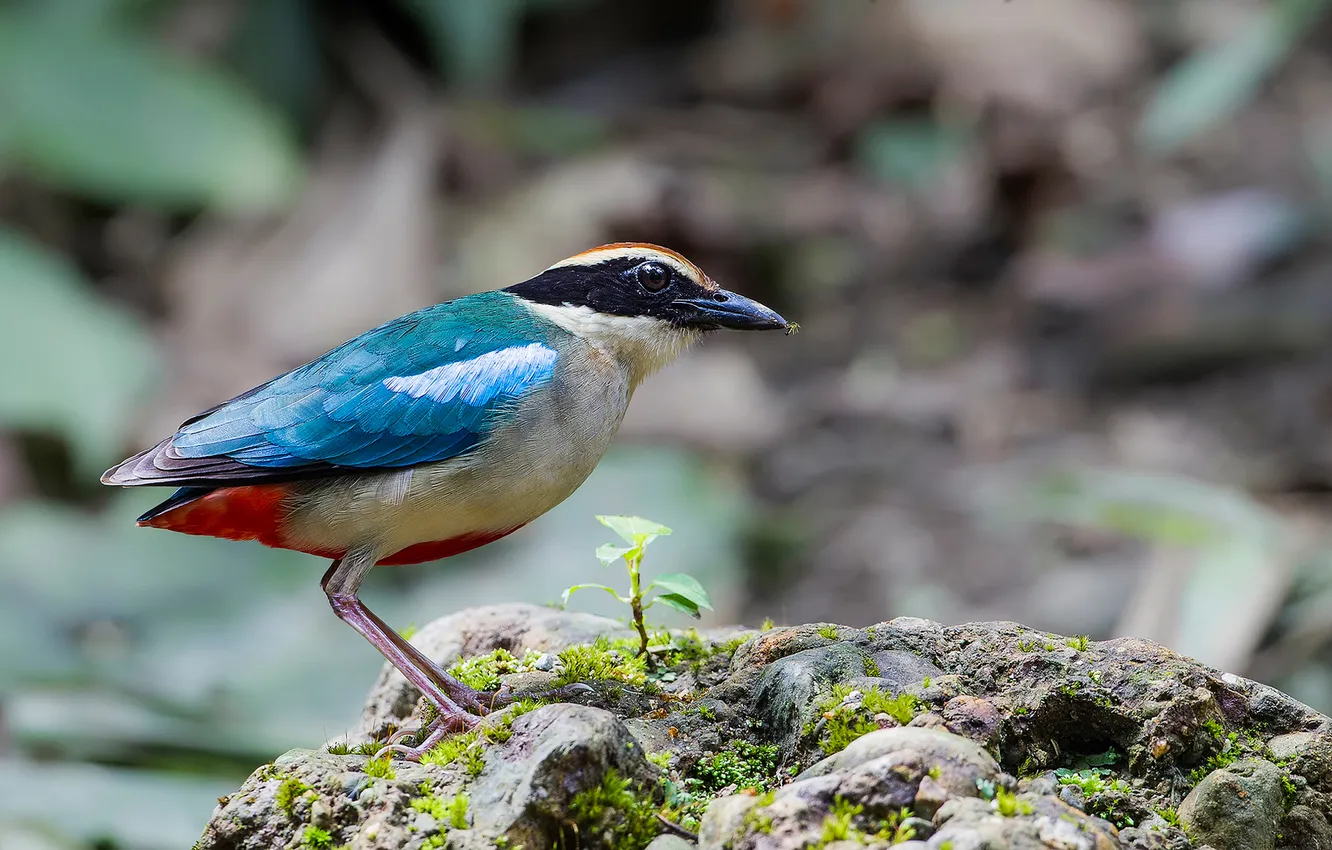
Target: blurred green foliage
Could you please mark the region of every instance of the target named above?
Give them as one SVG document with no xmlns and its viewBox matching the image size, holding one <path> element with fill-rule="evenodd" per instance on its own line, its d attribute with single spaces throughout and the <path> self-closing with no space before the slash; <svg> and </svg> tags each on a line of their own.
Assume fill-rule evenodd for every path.
<svg viewBox="0 0 1332 850">
<path fill-rule="evenodd" d="M 273 208 L 290 200 L 300 173 L 299 157 L 281 118 L 228 73 L 186 59 L 126 25 L 68 11 L 78 0 L 58 0 L 0 14 L 0 160 L 52 184 L 96 200 L 176 207 L 213 207 L 224 210 L 251 211 Z"/>
<path fill-rule="evenodd" d="M 0 359 L 0 428 L 64 435 L 82 476 L 93 477 L 115 460 L 126 440 L 134 409 L 158 371 L 156 351 L 143 324 L 124 309 L 93 294 L 70 263 L 17 234 L 0 228 L 0 336 L 15 355 Z"/>
<path fill-rule="evenodd" d="M 1173 153 L 1200 133 L 1213 129 L 1247 103 L 1305 35 L 1324 18 L 1329 6 L 1328 0 L 1277 0 L 1254 10 L 1252 23 L 1236 28 L 1234 36 L 1191 54 L 1166 75 L 1144 111 L 1138 130 L 1139 141 L 1147 150 L 1159 154 Z"/>
</svg>

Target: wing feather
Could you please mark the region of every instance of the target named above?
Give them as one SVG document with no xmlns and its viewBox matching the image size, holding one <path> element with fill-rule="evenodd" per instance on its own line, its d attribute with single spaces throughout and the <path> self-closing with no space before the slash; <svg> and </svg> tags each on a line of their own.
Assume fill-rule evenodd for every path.
<svg viewBox="0 0 1332 850">
<path fill-rule="evenodd" d="M 558 355 L 534 317 L 507 293 L 492 292 L 444 303 L 380 326 L 311 362 L 186 421 L 175 435 L 106 472 L 104 482 L 128 486 L 151 484 L 206 486 L 306 478 L 363 470 L 399 469 L 458 456 L 476 447 L 523 396 L 551 381 Z"/>
</svg>

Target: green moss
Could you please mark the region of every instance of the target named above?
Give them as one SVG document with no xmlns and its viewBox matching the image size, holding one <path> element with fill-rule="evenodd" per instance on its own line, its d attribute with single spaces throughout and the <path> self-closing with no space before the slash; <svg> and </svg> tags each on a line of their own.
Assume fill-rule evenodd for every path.
<svg viewBox="0 0 1332 850">
<path fill-rule="evenodd" d="M 1090 767 L 1080 770 L 1058 769 L 1054 772 L 1060 785 L 1076 787 L 1081 791 L 1086 799 L 1086 811 L 1110 821 L 1120 828 L 1135 826 L 1135 821 L 1122 807 L 1132 790 L 1126 781 L 1113 777 L 1110 769 L 1099 767 Z"/>
<path fill-rule="evenodd" d="M 864 659 L 864 675 L 870 677 L 878 677 L 881 671 L 876 662 L 872 658 L 866 657 Z"/>
<path fill-rule="evenodd" d="M 994 797 L 991 804 L 995 811 L 1003 817 L 1012 817 L 1020 815 L 1032 815 L 1032 807 L 1029 802 L 1019 799 L 1017 794 L 998 785 L 995 789 Z"/>
<path fill-rule="evenodd" d="M 307 850 L 333 850 L 333 839 L 329 832 L 311 825 L 306 825 L 301 840 L 301 846 Z"/>
<path fill-rule="evenodd" d="M 350 745 L 344 742 L 338 742 L 328 745 L 327 750 L 328 753 L 336 755 L 349 755 L 352 751 Z"/>
<path fill-rule="evenodd" d="M 564 668 L 557 681 L 560 685 L 578 682 L 594 682 L 615 681 L 641 689 L 647 682 L 647 671 L 646 660 L 632 649 L 621 649 L 605 638 L 599 638 L 595 643 L 570 647 L 558 654 Z"/>
<path fill-rule="evenodd" d="M 450 666 L 448 672 L 468 686 L 480 691 L 490 691 L 499 687 L 501 675 L 524 672 L 530 672 L 536 669 L 534 665 L 542 654 L 531 650 L 526 651 L 521 660 L 505 649 L 498 649 L 490 653 L 461 660 Z"/>
<path fill-rule="evenodd" d="M 771 834 L 773 827 L 773 818 L 763 811 L 775 801 L 775 792 L 770 790 L 756 798 L 755 805 L 746 812 L 742 820 L 743 832 L 750 833 Z"/>
<path fill-rule="evenodd" d="M 485 761 L 481 749 L 481 733 L 474 729 L 445 739 L 421 757 L 422 764 L 433 764 L 441 766 L 448 766 L 456 763 L 461 765 L 470 776 L 478 776 L 484 767 Z"/>
<path fill-rule="evenodd" d="M 364 768 L 364 772 L 369 776 L 386 779 L 394 779 L 396 774 L 391 765 L 388 754 L 374 757 L 368 760 Z"/>
<path fill-rule="evenodd" d="M 817 627 L 817 633 L 821 636 L 830 640 L 836 640 L 839 636 L 839 631 L 836 625 L 829 624 L 825 624 Z"/>
<path fill-rule="evenodd" d="M 1173 808 L 1155 809 L 1156 814 L 1169 825 L 1173 827 L 1183 829 L 1177 810 Z"/>
<path fill-rule="evenodd" d="M 278 808 L 289 817 L 294 817 L 294 809 L 296 801 L 312 788 L 295 777 L 287 777 L 282 781 L 276 793 L 275 801 Z"/>
<path fill-rule="evenodd" d="M 1089 643 L 1089 637 L 1084 634 L 1079 636 L 1069 637 L 1065 639 L 1065 645 L 1080 652 L 1087 651 Z"/>
<path fill-rule="evenodd" d="M 647 753 L 646 757 L 649 762 L 664 770 L 668 770 L 674 755 L 673 751 L 668 750 L 657 752 Z"/>
<path fill-rule="evenodd" d="M 824 819 L 820 840 L 811 846 L 812 850 L 821 850 L 830 844 L 840 841 L 849 841 L 864 845 L 876 842 L 885 842 L 896 844 L 913 839 L 915 834 L 912 828 L 902 826 L 902 822 L 911 815 L 911 809 L 903 809 L 875 822 L 859 825 L 857 821 L 864 823 L 863 807 L 838 796 L 834 798 L 832 810 Z"/>
<path fill-rule="evenodd" d="M 766 632 L 775 628 L 775 622 L 769 617 L 764 619 L 760 627 L 760 630 Z"/>
<path fill-rule="evenodd" d="M 423 796 L 413 798 L 410 802 L 411 809 L 430 815 L 438 823 L 450 829 L 465 829 L 469 828 L 468 811 L 469 799 L 467 794 L 461 793 L 451 798 L 442 798 L 434 794 L 428 784 L 423 784 L 422 788 Z"/>
<path fill-rule="evenodd" d="M 751 788 L 765 791 L 780 783 L 777 767 L 781 751 L 777 745 L 758 745 L 742 740 L 735 740 L 724 750 L 700 760 L 691 770 L 685 785 L 692 790 L 700 790 L 708 794 L 713 794 L 732 785 L 739 789 Z"/>
<path fill-rule="evenodd" d="M 1300 788 L 1289 774 L 1284 774 L 1280 777 L 1283 790 L 1283 808 L 1288 813 L 1297 801 L 1300 794 Z"/>
<path fill-rule="evenodd" d="M 1195 785 L 1213 771 L 1226 767 L 1244 757 L 1263 754 L 1264 745 L 1261 739 L 1249 734 L 1242 735 L 1238 732 L 1226 733 L 1223 726 L 1215 720 L 1210 720 L 1202 725 L 1204 729 L 1220 745 L 1219 749 L 1204 762 L 1192 770 L 1188 777 L 1191 784 Z"/>
<path fill-rule="evenodd" d="M 521 699 L 506 709 L 497 723 L 489 724 L 484 724 L 476 730 L 492 743 L 503 743 L 509 740 L 513 735 L 512 724 L 519 717 L 550 703 L 546 701 L 537 699 Z"/>
<path fill-rule="evenodd" d="M 658 808 L 651 799 L 615 771 L 610 770 L 599 785 L 576 795 L 570 803 L 569 814 L 580 836 L 600 835 L 605 845 L 626 850 L 643 850 L 660 831 L 657 816 Z"/>
<path fill-rule="evenodd" d="M 835 841 L 846 840 L 855 840 L 859 838 L 859 831 L 853 826 L 853 819 L 863 812 L 863 805 L 851 803 L 838 795 L 834 800 L 831 811 L 824 819 L 821 841 L 824 845 Z"/>
<path fill-rule="evenodd" d="M 820 703 L 818 707 L 825 721 L 823 734 L 819 743 L 824 753 L 829 755 L 839 752 L 856 739 L 879 728 L 874 716 L 885 713 L 899 724 L 906 725 L 924 708 L 921 702 L 915 695 L 905 693 L 894 697 L 878 688 L 869 688 L 865 690 L 858 705 L 843 705 L 854 689 L 851 685 L 837 685 L 834 689 L 831 696 Z M 813 732 L 813 726 L 807 732 Z"/>
</svg>

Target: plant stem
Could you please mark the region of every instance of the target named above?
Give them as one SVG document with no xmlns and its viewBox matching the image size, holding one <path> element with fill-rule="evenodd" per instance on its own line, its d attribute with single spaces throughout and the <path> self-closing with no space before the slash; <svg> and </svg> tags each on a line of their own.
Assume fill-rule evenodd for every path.
<svg viewBox="0 0 1332 850">
<path fill-rule="evenodd" d="M 640 637 L 640 645 L 639 654 L 645 658 L 646 665 L 650 671 L 655 671 L 655 663 L 648 650 L 648 638 L 643 617 L 642 594 L 640 587 L 639 565 L 641 560 L 641 552 L 637 558 L 629 559 L 629 570 L 631 586 L 631 606 L 634 625 Z"/>
</svg>

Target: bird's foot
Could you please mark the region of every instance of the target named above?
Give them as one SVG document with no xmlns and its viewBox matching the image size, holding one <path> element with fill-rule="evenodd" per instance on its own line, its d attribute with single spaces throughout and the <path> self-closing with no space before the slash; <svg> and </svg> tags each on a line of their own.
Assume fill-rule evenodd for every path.
<svg viewBox="0 0 1332 850">
<path fill-rule="evenodd" d="M 446 714 L 438 713 L 433 717 L 417 728 L 400 730 L 391 735 L 380 752 L 398 755 L 409 761 L 421 761 L 424 756 L 450 734 L 457 734 L 471 730 L 481 723 L 482 719 L 474 715 L 463 713 Z M 404 741 L 419 738 L 419 743 L 409 745 Z"/>
<path fill-rule="evenodd" d="M 471 691 L 450 695 L 464 711 L 444 710 L 427 699 L 422 700 L 421 711 L 424 721 L 417 727 L 400 730 L 392 734 L 381 751 L 398 755 L 410 761 L 420 761 L 422 757 L 449 735 L 471 731 L 486 722 L 486 716 L 526 699 L 556 702 L 567 701 L 595 692 L 592 687 L 583 683 L 573 683 L 552 689 L 533 693 L 515 694 L 506 684 L 493 691 Z M 420 740 L 415 744 L 407 744 L 408 740 Z"/>
</svg>

